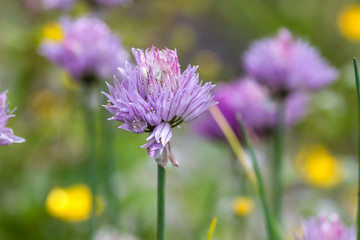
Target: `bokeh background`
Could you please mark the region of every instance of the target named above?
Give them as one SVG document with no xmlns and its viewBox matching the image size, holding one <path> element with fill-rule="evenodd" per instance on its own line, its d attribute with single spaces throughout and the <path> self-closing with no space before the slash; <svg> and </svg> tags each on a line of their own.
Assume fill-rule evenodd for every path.
<svg viewBox="0 0 360 240">
<path fill-rule="evenodd" d="M 338 80 L 329 87 L 312 95 L 306 117 L 294 127 L 286 131 L 286 160 L 284 181 L 286 186 L 285 204 L 286 233 L 290 240 L 303 218 L 315 215 L 322 211 L 337 212 L 347 224 L 353 224 L 355 218 L 356 200 L 356 138 L 356 96 L 352 65 L 352 58 L 360 55 L 360 13 L 351 12 L 354 25 L 344 25 L 338 17 L 357 1 L 333 0 L 306 0 L 298 1 L 276 0 L 228 0 L 224 1 L 208 0 L 134 0 L 124 6 L 96 8 L 96 13 L 121 38 L 126 49 L 130 52 L 132 47 L 145 48 L 152 46 L 176 48 L 183 70 L 188 64 L 199 65 L 200 79 L 217 83 L 231 81 L 243 75 L 241 56 L 252 41 L 274 34 L 282 27 L 286 27 L 294 33 L 313 44 L 340 72 Z M 77 184 L 87 184 L 86 159 L 87 155 L 86 142 L 87 137 L 79 88 L 63 70 L 40 55 L 38 51 L 42 36 L 42 29 L 47 23 L 57 21 L 62 16 L 80 17 L 95 12 L 83 0 L 67 11 L 42 9 L 37 0 L 1 0 L 0 15 L 0 73 L 1 91 L 9 89 L 8 96 L 11 110 L 17 106 L 16 117 L 9 120 L 9 125 L 17 135 L 26 138 L 26 143 L 0 147 L 0 239 L 8 240 L 23 239 L 85 239 L 88 228 L 86 221 L 70 221 L 56 218 L 46 209 L 46 200 L 50 191 L 57 187 L 67 188 Z M 261 208 L 242 176 L 241 169 L 226 141 L 214 141 L 194 134 L 191 125 L 185 125 L 175 131 L 172 146 L 180 164 L 179 168 L 167 167 L 167 235 L 170 240 L 191 239 L 204 239 L 213 216 L 219 218 L 213 239 L 264 239 L 265 234 Z M 96 227 L 105 235 L 111 232 L 124 236 L 118 239 L 155 239 L 156 209 L 156 164 L 140 146 L 145 142 L 146 136 L 133 134 L 117 128 L 118 123 L 106 121 L 109 115 L 100 105 L 107 103 L 104 97 L 100 97 L 96 131 L 99 137 L 97 141 L 97 193 L 101 199 L 101 213 L 96 219 Z M 299 155 L 311 147 L 320 145 L 326 151 L 333 170 L 322 175 L 322 183 L 306 181 L 306 171 L 298 164 Z M 267 179 L 271 152 L 271 138 L 257 140 L 255 144 L 261 163 L 261 168 Z M 245 195 L 251 199 L 241 207 L 234 207 L 234 201 Z M 325 184 L 332 181 L 333 174 L 341 175 L 334 184 Z M 110 129 L 112 136 L 103 134 Z M 104 82 L 98 92 L 106 87 Z"/>
</svg>

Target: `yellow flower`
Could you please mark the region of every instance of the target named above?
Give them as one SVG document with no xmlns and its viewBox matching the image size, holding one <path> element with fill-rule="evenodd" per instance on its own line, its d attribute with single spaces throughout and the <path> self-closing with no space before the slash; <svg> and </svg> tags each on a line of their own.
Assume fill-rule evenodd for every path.
<svg viewBox="0 0 360 240">
<path fill-rule="evenodd" d="M 61 42 L 63 39 L 64 38 L 62 29 L 60 25 L 58 23 L 54 22 L 50 22 L 43 27 L 42 32 L 42 39 L 46 41 L 47 40 L 53 41 L 56 42 Z"/>
<path fill-rule="evenodd" d="M 349 39 L 349 40 L 360 41 L 360 5 L 351 5 L 341 11 L 338 17 L 338 26 L 339 30 L 343 36 Z"/>
<path fill-rule="evenodd" d="M 342 181 L 342 171 L 341 166 L 337 159 L 324 147 L 320 145 L 315 146 L 311 147 L 300 150 L 297 160 L 297 164 L 302 173 L 303 176 L 308 183 L 314 186 L 319 187 L 330 187 L 334 186 L 338 184 Z"/>
<path fill-rule="evenodd" d="M 248 197 L 244 196 L 240 197 L 237 197 L 237 198 L 233 200 L 232 207 L 233 213 L 238 216 L 246 216 L 250 214 L 253 211 L 254 207 L 254 203 L 252 199 Z"/>
<path fill-rule="evenodd" d="M 57 187 L 51 190 L 47 197 L 46 202 L 46 208 L 50 215 L 57 218 L 64 220 L 64 221 L 79 222 L 88 220 L 91 214 L 92 206 L 92 198 L 90 190 L 86 185 L 82 184 L 78 184 L 72 186 L 68 188 L 63 188 Z M 104 208 L 104 202 L 100 197 L 96 197 L 96 210 L 95 214 L 99 215 L 103 212 Z"/>
<path fill-rule="evenodd" d="M 34 117 L 36 117 L 40 120 L 56 122 L 60 122 L 67 117 L 70 112 L 71 107 L 69 101 L 62 96 L 58 93 L 50 89 L 43 89 L 33 93 L 29 98 L 29 107 L 32 111 L 34 113 Z"/>
</svg>

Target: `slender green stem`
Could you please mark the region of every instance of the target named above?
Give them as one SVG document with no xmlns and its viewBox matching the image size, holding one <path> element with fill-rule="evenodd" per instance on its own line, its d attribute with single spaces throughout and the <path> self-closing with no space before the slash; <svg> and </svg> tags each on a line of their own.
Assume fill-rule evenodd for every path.
<svg viewBox="0 0 360 240">
<path fill-rule="evenodd" d="M 276 124 L 274 142 L 274 158 L 273 162 L 272 185 L 272 189 L 273 207 L 275 214 L 275 216 L 279 222 L 281 222 L 282 206 L 283 185 L 282 182 L 283 156 L 284 134 L 284 120 L 285 116 L 284 109 L 284 101 L 280 100 L 277 109 Z"/>
<path fill-rule="evenodd" d="M 83 95 L 85 114 L 85 120 L 87 135 L 87 149 L 88 153 L 87 160 L 87 172 L 88 184 L 90 188 L 92 200 L 92 207 L 90 215 L 89 224 L 89 239 L 92 239 L 93 237 L 95 226 L 95 216 L 94 216 L 96 204 L 95 202 L 96 190 L 96 142 L 96 113 L 95 109 L 91 106 L 93 90 L 94 90 L 92 85 L 85 85 L 84 88 L 84 97 Z"/>
<path fill-rule="evenodd" d="M 358 172 L 358 190 L 360 186 L 360 88 L 359 77 L 358 66 L 356 58 L 355 57 L 353 61 L 354 65 L 355 75 L 357 94 L 358 108 L 358 165 L 359 163 Z M 358 192 L 358 197 L 357 216 L 357 240 L 360 240 L 360 206 L 359 189 Z"/>
<path fill-rule="evenodd" d="M 158 199 L 157 206 L 157 240 L 165 240 L 165 193 L 166 177 L 166 173 L 165 168 L 161 167 L 163 166 L 158 165 L 158 191 L 157 195 Z"/>
<path fill-rule="evenodd" d="M 240 116 L 238 116 L 238 120 L 245 143 L 245 147 L 248 149 L 254 170 L 256 176 L 257 182 L 257 194 L 259 195 L 261 203 L 262 208 L 265 216 L 266 224 L 266 228 L 269 240 L 278 240 L 282 239 L 281 234 L 279 234 L 278 228 L 278 224 L 274 218 L 270 210 L 268 200 L 267 202 L 266 192 L 262 176 L 254 150 L 250 141 L 248 137 L 248 134 L 243 122 L 242 121 Z"/>
</svg>

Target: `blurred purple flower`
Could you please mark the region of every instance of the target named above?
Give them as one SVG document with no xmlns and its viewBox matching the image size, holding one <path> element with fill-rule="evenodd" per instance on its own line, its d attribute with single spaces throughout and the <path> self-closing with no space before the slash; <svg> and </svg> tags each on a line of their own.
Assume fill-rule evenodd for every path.
<svg viewBox="0 0 360 240">
<path fill-rule="evenodd" d="M 170 140 L 172 136 L 172 128 L 177 126 L 183 122 L 188 122 L 196 118 L 210 107 L 215 104 L 211 90 L 215 86 L 210 83 L 205 83 L 199 82 L 199 76 L 196 72 L 198 68 L 189 66 L 182 74 L 181 72 L 176 51 L 167 49 L 160 50 L 153 47 L 144 51 L 139 49 L 132 49 L 137 63 L 137 67 L 132 67 L 128 64 L 123 68 L 118 69 L 123 77 L 120 83 L 115 77 L 114 82 L 114 87 L 108 84 L 109 94 L 102 92 L 107 97 L 110 104 L 105 106 L 114 116 L 109 120 L 117 120 L 125 123 L 120 128 L 137 133 L 149 132 L 150 136 L 147 139 L 147 143 L 140 147 L 148 149 L 149 157 L 156 158 L 159 164 L 165 167 L 169 159 L 174 165 L 178 164 L 175 160 L 170 148 Z"/>
<path fill-rule="evenodd" d="M 220 103 L 217 105 L 237 136 L 241 139 L 241 135 L 239 125 L 236 117 L 236 113 L 240 113 L 242 119 L 247 126 L 257 134 L 262 136 L 271 132 L 275 125 L 276 117 L 276 103 L 271 99 L 268 91 L 260 84 L 248 77 L 245 77 L 230 83 L 225 83 L 217 87 L 214 93 L 216 101 Z M 308 95 L 300 92 L 289 95 L 285 101 L 285 121 L 287 125 L 293 125 L 304 116 L 308 100 Z M 194 131 L 202 135 L 213 138 L 224 138 L 224 135 L 210 114 L 206 113 L 194 122 Z"/>
<path fill-rule="evenodd" d="M 269 116 L 271 116 L 271 107 L 268 103 L 268 94 L 265 88 L 260 85 L 256 82 L 248 78 L 243 78 L 236 81 L 226 84 L 219 85 L 214 92 L 215 97 L 214 99 L 219 102 L 218 106 L 224 116 L 236 134 L 240 137 L 240 130 L 235 113 L 240 113 L 245 124 L 258 133 L 265 131 L 269 126 Z M 209 113 L 207 113 L 194 122 L 194 130 L 197 132 L 206 136 L 217 138 L 221 138 L 225 137 L 215 121 Z"/>
<path fill-rule="evenodd" d="M 6 102 L 7 98 L 7 91 L 0 93 L 0 141 L 0 145 L 9 145 L 12 143 L 20 143 L 25 141 L 25 139 L 15 136 L 11 128 L 7 128 L 6 125 L 9 118 L 14 117 L 13 113 L 14 111 L 10 112 L 8 108 L 9 104 L 9 103 Z"/>
<path fill-rule="evenodd" d="M 53 9 L 66 10 L 70 8 L 73 4 L 76 1 L 74 0 L 43 0 L 43 5 L 45 9 Z"/>
<path fill-rule="evenodd" d="M 287 126 L 291 126 L 295 124 L 304 117 L 310 98 L 309 94 L 306 93 L 301 91 L 296 92 L 292 93 L 285 99 L 285 123 Z M 274 106 L 272 114 L 273 116 L 273 121 L 272 126 L 275 127 L 276 121 L 276 110 Z"/>
<path fill-rule="evenodd" d="M 285 94 L 295 90 L 317 90 L 329 84 L 335 80 L 338 74 L 337 70 L 330 66 L 325 59 L 321 57 L 317 50 L 306 42 L 300 39 L 295 39 L 287 29 L 281 29 L 276 36 L 257 41 L 251 45 L 249 49 L 244 55 L 244 66 L 248 74 L 253 77 L 259 82 L 269 86 L 272 90 L 279 94 Z"/>
<path fill-rule="evenodd" d="M 356 240 L 356 234 L 355 229 L 351 228 L 347 228 L 341 221 L 337 214 L 333 214 L 329 217 L 321 213 L 318 218 L 314 218 L 307 221 L 302 224 L 302 231 L 301 236 L 296 236 L 295 240 Z"/>
<path fill-rule="evenodd" d="M 94 17 L 90 18 L 82 18 L 72 21 L 68 19 L 62 19 L 60 26 L 60 33 L 56 33 L 56 38 L 52 39 L 46 39 L 40 47 L 40 53 L 44 56 L 63 67 L 77 80 L 83 80 L 95 78 L 107 78 L 111 77 L 119 66 L 123 67 L 129 56 L 128 52 L 123 47 L 119 39 L 113 34 L 105 23 Z"/>
</svg>

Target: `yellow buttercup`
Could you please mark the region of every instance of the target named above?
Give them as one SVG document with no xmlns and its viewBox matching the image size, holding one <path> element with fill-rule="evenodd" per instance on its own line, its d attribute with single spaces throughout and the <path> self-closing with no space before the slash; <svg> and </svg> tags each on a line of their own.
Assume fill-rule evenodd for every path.
<svg viewBox="0 0 360 240">
<path fill-rule="evenodd" d="M 338 17 L 338 26 L 339 30 L 343 36 L 350 40 L 359 41 L 360 41 L 360 5 L 351 5 L 346 8 L 342 11 L 341 12 Z"/>
<path fill-rule="evenodd" d="M 309 147 L 302 149 L 299 153 L 297 160 L 297 165 L 301 172 L 305 180 L 310 184 L 317 187 L 330 187 L 334 186 L 338 184 L 342 181 L 342 169 L 338 159 L 333 156 L 326 148 L 320 145 Z"/>
<path fill-rule="evenodd" d="M 234 214 L 238 216 L 246 216 L 250 214 L 253 211 L 254 207 L 254 202 L 250 197 L 242 196 L 243 197 L 238 197 L 233 200 L 232 205 L 232 209 Z"/>
<path fill-rule="evenodd" d="M 92 208 L 92 198 L 90 190 L 87 185 L 83 184 L 78 184 L 70 187 L 66 188 L 57 187 L 51 190 L 47 197 L 46 202 L 46 208 L 50 215 L 52 216 L 66 221 L 77 222 L 85 221 L 89 219 L 91 214 Z M 103 212 L 104 208 L 104 202 L 100 197 L 96 197 L 96 209 L 95 214 L 99 215 Z"/>
<path fill-rule="evenodd" d="M 61 24 L 59 24 L 55 22 L 50 22 L 43 27 L 42 32 L 42 38 L 44 41 L 48 40 L 60 43 L 64 38 L 63 31 L 60 25 Z"/>
</svg>

